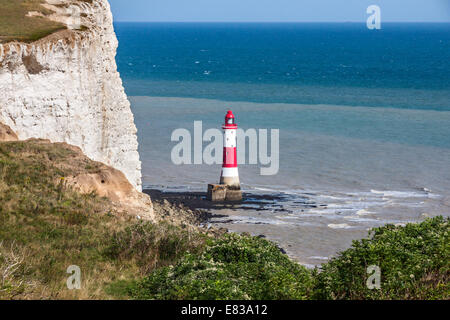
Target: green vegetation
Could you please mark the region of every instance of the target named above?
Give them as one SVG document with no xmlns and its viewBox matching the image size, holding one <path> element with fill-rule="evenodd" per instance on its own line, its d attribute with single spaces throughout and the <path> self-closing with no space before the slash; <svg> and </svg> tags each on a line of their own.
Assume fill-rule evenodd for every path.
<svg viewBox="0 0 450 320">
<path fill-rule="evenodd" d="M 116 212 L 108 199 L 101 198 L 94 194 L 82 195 L 67 187 L 63 178 L 80 173 L 95 173 L 99 164 L 88 159 L 75 148 L 64 144 L 53 144 L 43 141 L 34 140 L 23 142 L 0 142 L 0 299 L 18 298 L 53 299 L 107 299 L 114 298 L 137 299 L 449 299 L 449 265 L 450 259 L 449 218 L 435 217 L 418 224 L 409 224 L 404 227 L 389 225 L 372 230 L 369 238 L 354 242 L 351 248 L 344 251 L 322 266 L 321 270 L 309 270 L 292 261 L 272 243 L 260 238 L 234 234 L 228 234 L 216 239 L 165 223 L 154 224 L 139 221 L 127 215 Z M 82 290 L 71 290 L 66 288 L 67 268 L 70 264 L 80 266 L 82 273 Z M 366 268 L 375 264 L 381 268 L 381 289 L 368 290 L 366 283 L 369 276 Z"/>
<path fill-rule="evenodd" d="M 449 257 L 448 219 L 437 217 L 418 224 L 409 224 L 403 228 L 390 225 L 373 230 L 371 238 L 353 242 L 353 246 L 323 266 L 322 270 L 308 270 L 291 261 L 270 242 L 257 238 L 234 235 L 228 235 L 222 239 L 209 241 L 204 251 L 199 254 L 189 254 L 173 266 L 158 269 L 140 281 L 126 285 L 122 283 L 121 291 L 123 295 L 138 299 L 449 299 Z M 368 289 L 366 283 L 369 276 L 366 269 L 371 265 L 378 265 L 381 270 L 381 289 Z"/>
<path fill-rule="evenodd" d="M 449 277 L 450 255 L 449 220 L 442 217 L 430 218 L 419 224 L 408 224 L 404 227 L 389 225 L 371 230 L 371 238 L 353 242 L 352 248 L 340 253 L 340 255 L 323 266 L 323 270 L 318 276 L 318 284 L 316 290 L 316 298 L 325 299 L 450 299 Z M 381 290 L 369 290 L 366 285 L 367 269 L 371 265 L 376 265 L 380 267 L 381 275 Z"/>
<path fill-rule="evenodd" d="M 193 235 L 186 230 L 165 224 L 152 225 L 115 212 L 109 200 L 99 197 L 94 194 L 82 195 L 66 187 L 62 178 L 88 168 L 88 172 L 95 172 L 98 164 L 88 159 L 66 144 L 52 144 L 41 141 L 0 142 L 0 299 L 92 299 L 106 299 L 111 297 L 103 290 L 110 282 L 120 280 L 130 280 L 144 276 L 154 268 L 172 263 L 184 252 L 201 248 L 204 237 L 200 235 Z M 66 286 L 67 275 L 66 270 L 69 265 L 78 265 L 82 270 L 82 290 L 68 290 Z"/>
<path fill-rule="evenodd" d="M 55 22 L 39 16 L 31 17 L 27 17 L 28 12 L 33 11 L 47 15 L 53 13 L 41 5 L 44 1 L 42 0 L 0 0 L 0 43 L 16 40 L 26 42 L 31 42 L 37 40 L 57 31 L 66 28 L 63 24 Z"/>
<path fill-rule="evenodd" d="M 198 254 L 188 254 L 174 266 L 159 269 L 143 280 L 134 284 L 128 289 L 131 296 L 138 299 L 264 299 L 305 299 L 311 295 L 312 281 L 311 273 L 304 267 L 292 261 L 277 248 L 273 243 L 254 237 L 241 236 L 234 234 L 228 234 L 221 239 L 209 240 L 205 250 Z"/>
<path fill-rule="evenodd" d="M 165 266 L 176 261 L 188 252 L 200 252 L 203 248 L 206 237 L 198 233 L 192 233 L 181 229 L 167 223 L 154 224 L 148 223 L 135 223 L 118 232 L 115 232 L 109 240 L 109 245 L 104 251 L 105 255 L 115 261 L 126 263 L 132 260 L 140 269 L 143 273 L 147 273 L 156 268 Z"/>
</svg>

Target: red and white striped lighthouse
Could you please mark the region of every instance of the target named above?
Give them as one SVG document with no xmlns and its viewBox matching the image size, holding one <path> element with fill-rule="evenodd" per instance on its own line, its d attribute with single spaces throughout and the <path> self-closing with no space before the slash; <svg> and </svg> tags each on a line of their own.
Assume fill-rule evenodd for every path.
<svg viewBox="0 0 450 320">
<path fill-rule="evenodd" d="M 237 125 L 235 122 L 235 117 L 230 109 L 225 117 L 225 123 L 222 127 L 224 131 L 224 141 L 223 158 L 223 162 L 220 181 L 220 184 L 229 186 L 233 189 L 240 189 L 240 185 L 237 162 L 237 151 L 236 147 L 237 143 Z"/>
</svg>

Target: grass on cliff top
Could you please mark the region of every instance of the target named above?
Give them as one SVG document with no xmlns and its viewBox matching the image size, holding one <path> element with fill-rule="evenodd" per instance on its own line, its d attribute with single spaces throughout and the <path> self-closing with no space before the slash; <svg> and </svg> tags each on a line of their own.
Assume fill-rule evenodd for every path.
<svg viewBox="0 0 450 320">
<path fill-rule="evenodd" d="M 30 42 L 35 41 L 59 30 L 66 29 L 65 25 L 47 19 L 43 17 L 26 17 L 27 13 L 31 11 L 36 11 L 46 15 L 53 13 L 40 5 L 45 1 L 41 0 L 0 0 L 0 43 L 12 41 Z"/>
<path fill-rule="evenodd" d="M 96 172 L 96 163 L 91 161 L 66 144 L 53 144 L 40 141 L 22 141 L 18 142 L 0 142 L 0 299 L 106 299 L 110 298 L 103 288 L 112 281 L 133 279 L 145 275 L 154 268 L 172 263 L 188 250 L 195 251 L 203 242 L 203 236 L 190 234 L 186 230 L 165 224 L 156 225 L 139 221 L 134 218 L 116 213 L 108 200 L 92 194 L 82 195 L 66 187 L 62 178 L 80 172 Z M 70 275 L 65 272 L 70 265 L 80 266 L 82 286 L 81 290 L 67 290 L 66 281 Z"/>
</svg>

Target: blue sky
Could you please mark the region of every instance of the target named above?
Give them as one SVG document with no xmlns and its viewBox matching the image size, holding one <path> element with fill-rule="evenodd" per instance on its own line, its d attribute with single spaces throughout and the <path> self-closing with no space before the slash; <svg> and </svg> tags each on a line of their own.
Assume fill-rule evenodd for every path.
<svg viewBox="0 0 450 320">
<path fill-rule="evenodd" d="M 381 17 L 383 22 L 395 21 L 408 22 L 450 22 L 450 0 L 110 0 L 115 20 L 120 21 L 157 21 L 184 22 L 188 21 L 205 22 L 316 22 L 326 21 L 335 22 L 358 21 L 362 22 L 367 20 L 366 8 L 370 5 L 375 4 L 381 7 Z"/>
</svg>

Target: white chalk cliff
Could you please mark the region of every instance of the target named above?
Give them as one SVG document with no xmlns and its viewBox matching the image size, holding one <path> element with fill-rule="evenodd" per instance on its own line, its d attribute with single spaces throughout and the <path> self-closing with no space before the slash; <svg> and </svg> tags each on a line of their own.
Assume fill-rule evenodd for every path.
<svg viewBox="0 0 450 320">
<path fill-rule="evenodd" d="M 12 42 L 0 45 L 0 121 L 11 127 L 21 140 L 31 138 L 49 139 L 53 142 L 65 142 L 80 147 L 85 154 L 92 159 L 109 165 L 123 172 L 130 182 L 137 190 L 141 191 L 141 164 L 137 150 L 138 146 L 134 119 L 116 65 L 115 58 L 118 42 L 113 27 L 111 10 L 107 0 L 82 1 L 78 0 L 46 0 L 46 7 L 55 11 L 50 19 L 67 24 L 69 28 L 32 43 Z M 76 12 L 74 16 L 66 12 Z M 32 12 L 28 15 L 40 15 Z"/>
</svg>

